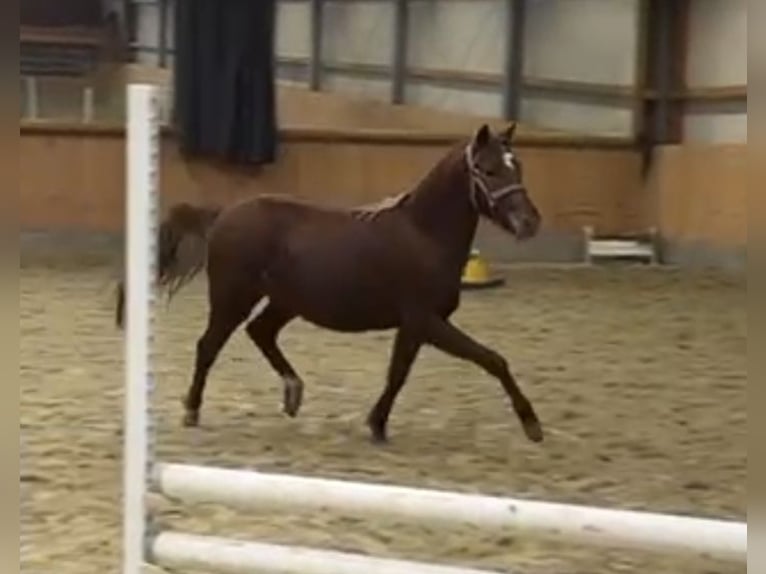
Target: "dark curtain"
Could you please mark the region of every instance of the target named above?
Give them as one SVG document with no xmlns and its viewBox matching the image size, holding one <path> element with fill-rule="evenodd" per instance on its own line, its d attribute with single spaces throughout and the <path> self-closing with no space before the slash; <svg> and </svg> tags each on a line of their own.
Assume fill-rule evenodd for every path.
<svg viewBox="0 0 766 574">
<path fill-rule="evenodd" d="M 32 27 L 98 27 L 102 20 L 102 7 L 101 0 L 23 0 L 19 3 L 20 15 L 20 25 Z"/>
<path fill-rule="evenodd" d="M 238 163 L 260 164 L 273 162 L 276 151 L 276 122 L 273 51 L 276 0 L 181 0 L 175 2 L 175 64 L 174 68 L 175 120 L 181 151 L 188 155 L 212 157 Z"/>
</svg>

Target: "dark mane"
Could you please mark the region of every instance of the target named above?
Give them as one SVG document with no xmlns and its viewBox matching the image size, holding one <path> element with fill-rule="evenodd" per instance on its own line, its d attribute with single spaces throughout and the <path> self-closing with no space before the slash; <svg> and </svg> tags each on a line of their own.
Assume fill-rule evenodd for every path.
<svg viewBox="0 0 766 574">
<path fill-rule="evenodd" d="M 468 141 L 461 141 L 454 145 L 446 155 L 432 168 L 431 172 L 414 187 L 411 189 L 392 196 L 387 196 L 373 203 L 363 205 L 351 208 L 350 213 L 357 219 L 364 221 L 370 221 L 375 219 L 381 214 L 392 211 L 409 204 L 414 196 L 423 189 L 429 187 L 433 182 L 434 175 L 440 173 L 454 162 L 462 159 L 463 151 L 468 143 Z"/>
<path fill-rule="evenodd" d="M 369 221 L 377 218 L 380 214 L 397 209 L 407 203 L 411 199 L 412 189 L 393 196 L 387 196 L 380 200 L 374 203 L 355 207 L 350 209 L 350 212 L 354 218 L 363 221 Z"/>
</svg>

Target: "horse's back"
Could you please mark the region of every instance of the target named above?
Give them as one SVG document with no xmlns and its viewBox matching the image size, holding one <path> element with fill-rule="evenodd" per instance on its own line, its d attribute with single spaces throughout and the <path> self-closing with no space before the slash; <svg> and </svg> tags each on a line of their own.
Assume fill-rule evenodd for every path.
<svg viewBox="0 0 766 574">
<path fill-rule="evenodd" d="M 307 320 L 321 326 L 344 331 L 392 328 L 400 320 L 403 302 L 431 303 L 441 295 L 431 292 L 439 254 L 430 241 L 414 227 L 404 213 L 389 213 L 371 220 L 356 216 L 352 211 L 325 207 L 278 196 L 263 196 L 235 204 L 222 214 L 210 236 L 211 265 L 221 268 L 214 280 L 238 280 L 251 285 L 261 279 L 260 289 L 273 300 L 292 309 Z"/>
<path fill-rule="evenodd" d="M 351 210 L 322 205 L 297 198 L 273 194 L 264 194 L 254 197 L 245 199 L 230 206 L 223 212 L 216 223 L 218 227 L 227 228 L 240 226 L 257 222 L 263 225 L 267 223 L 277 224 L 281 227 L 307 224 L 311 225 L 320 224 L 336 224 L 349 223 L 355 219 Z"/>
</svg>

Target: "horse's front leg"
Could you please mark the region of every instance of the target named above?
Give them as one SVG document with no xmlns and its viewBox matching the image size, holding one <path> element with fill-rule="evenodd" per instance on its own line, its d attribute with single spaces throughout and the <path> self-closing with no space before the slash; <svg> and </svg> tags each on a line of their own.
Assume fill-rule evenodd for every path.
<svg viewBox="0 0 766 574">
<path fill-rule="evenodd" d="M 496 352 L 475 341 L 466 334 L 446 320 L 433 316 L 425 321 L 423 327 L 423 334 L 425 341 L 448 354 L 474 363 L 498 379 L 510 398 L 514 409 L 521 422 L 526 435 L 532 442 L 540 442 L 544 439 L 541 425 L 531 403 L 523 394 L 510 371 L 506 360 Z"/>
<path fill-rule="evenodd" d="M 388 420 L 394 401 L 404 385 L 421 346 L 421 341 L 411 333 L 404 328 L 400 328 L 396 335 L 389 365 L 386 386 L 368 416 L 367 423 L 372 433 L 372 440 L 377 443 L 383 443 L 387 441 L 386 429 Z"/>
</svg>

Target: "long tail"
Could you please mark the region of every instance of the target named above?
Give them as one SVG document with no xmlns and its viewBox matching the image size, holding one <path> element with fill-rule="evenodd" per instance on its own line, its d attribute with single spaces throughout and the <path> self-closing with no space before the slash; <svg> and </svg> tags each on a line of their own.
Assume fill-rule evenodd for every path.
<svg viewBox="0 0 766 574">
<path fill-rule="evenodd" d="M 185 285 L 190 281 L 205 267 L 207 252 L 207 233 L 220 212 L 221 208 L 202 208 L 184 202 L 172 207 L 164 221 L 160 225 L 158 241 L 157 274 L 158 287 L 165 289 L 169 300 Z M 115 322 L 118 328 L 124 328 L 125 287 L 124 279 L 120 279 L 116 287 L 116 299 Z"/>
</svg>

